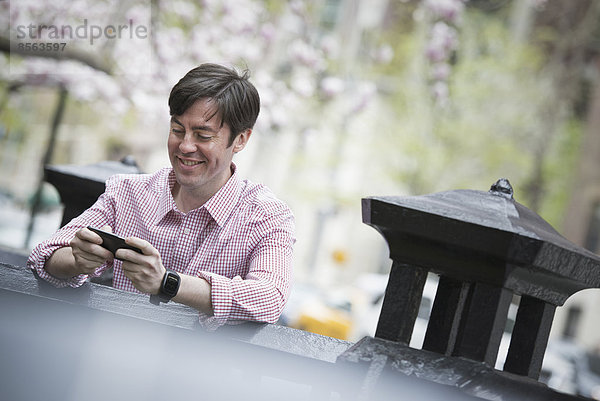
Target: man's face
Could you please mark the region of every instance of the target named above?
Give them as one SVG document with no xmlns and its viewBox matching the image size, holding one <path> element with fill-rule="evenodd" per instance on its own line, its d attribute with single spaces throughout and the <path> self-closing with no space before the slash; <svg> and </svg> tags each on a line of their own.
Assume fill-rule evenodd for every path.
<svg viewBox="0 0 600 401">
<path fill-rule="evenodd" d="M 229 146 L 230 127 L 226 124 L 221 127 L 221 118 L 216 112 L 216 105 L 208 99 L 199 99 L 181 115 L 171 117 L 170 131 L 168 139 L 168 150 L 170 161 L 175 173 L 177 182 L 183 190 L 195 193 L 205 200 L 212 196 L 224 185 L 231 175 L 230 168 L 233 155 L 243 148 L 250 134 L 250 130 L 239 135 L 231 146 Z"/>
</svg>

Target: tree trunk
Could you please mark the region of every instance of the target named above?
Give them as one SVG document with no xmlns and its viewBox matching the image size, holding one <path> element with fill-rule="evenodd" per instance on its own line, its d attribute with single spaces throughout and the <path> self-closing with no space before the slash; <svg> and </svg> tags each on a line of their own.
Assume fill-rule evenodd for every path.
<svg viewBox="0 0 600 401">
<path fill-rule="evenodd" d="M 600 79 L 596 78 L 589 107 L 587 121 L 581 145 L 581 155 L 578 168 L 571 193 L 570 203 L 566 211 L 563 229 L 564 235 L 569 239 L 579 245 L 584 245 L 594 206 L 600 202 Z M 600 56 L 595 61 L 596 77 L 600 76 Z"/>
</svg>

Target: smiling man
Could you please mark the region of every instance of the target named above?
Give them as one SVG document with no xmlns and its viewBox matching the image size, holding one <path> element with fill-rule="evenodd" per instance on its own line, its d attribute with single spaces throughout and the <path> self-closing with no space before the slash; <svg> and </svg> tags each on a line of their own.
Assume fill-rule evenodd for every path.
<svg viewBox="0 0 600 401">
<path fill-rule="evenodd" d="M 228 322 L 248 320 L 267 322 L 276 322 L 286 302 L 290 289 L 294 235 L 294 218 L 289 208 L 264 186 L 240 179 L 232 159 L 249 141 L 260 107 L 259 94 L 249 81 L 247 72 L 241 75 L 234 70 L 216 64 L 204 64 L 187 73 L 172 89 L 169 99 L 171 119 L 167 145 L 171 166 L 153 174 L 113 176 L 107 181 L 105 193 L 101 195 L 95 204 L 35 248 L 29 257 L 28 264 L 42 278 L 57 286 L 79 287 L 91 276 L 97 276 L 107 269 L 114 268 L 113 287 L 159 297 L 164 302 L 171 300 L 196 308 L 200 313 L 200 321 L 208 328 L 215 328 Z M 102 238 L 86 227 L 101 227 L 125 238 L 128 244 L 140 249 L 142 253 L 120 248 L 115 255 L 101 246 Z"/>
</svg>

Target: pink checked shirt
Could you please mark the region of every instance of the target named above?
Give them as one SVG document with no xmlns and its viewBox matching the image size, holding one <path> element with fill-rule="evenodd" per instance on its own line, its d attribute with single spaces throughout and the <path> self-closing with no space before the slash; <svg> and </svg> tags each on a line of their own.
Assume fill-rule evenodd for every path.
<svg viewBox="0 0 600 401">
<path fill-rule="evenodd" d="M 175 180 L 172 168 L 164 168 L 153 174 L 113 176 L 106 182 L 106 189 L 93 206 L 59 230 L 49 239 L 39 244 L 30 255 L 28 265 L 44 279 L 55 285 L 76 287 L 82 285 L 89 276 L 82 275 L 66 280 L 60 280 L 48 274 L 44 269 L 45 262 L 57 248 L 67 246 L 78 230 L 89 225 L 97 227 L 111 226 L 114 233 L 124 237 L 133 236 L 149 241 L 160 253 L 164 266 L 180 273 L 204 278 L 211 284 L 214 315 L 210 317 L 200 313 L 200 320 L 206 328 L 213 329 L 229 321 L 244 320 L 275 322 L 279 317 L 290 292 L 294 235 L 294 218 L 289 208 L 266 187 L 240 179 L 232 163 L 233 175 L 223 187 L 201 207 L 185 214 L 178 210 L 171 193 Z M 110 267 L 114 268 L 113 287 L 133 292 L 137 292 L 130 280 L 125 277 L 121 267 L 122 262 L 115 260 L 98 268 L 93 276 L 97 276 Z"/>
</svg>

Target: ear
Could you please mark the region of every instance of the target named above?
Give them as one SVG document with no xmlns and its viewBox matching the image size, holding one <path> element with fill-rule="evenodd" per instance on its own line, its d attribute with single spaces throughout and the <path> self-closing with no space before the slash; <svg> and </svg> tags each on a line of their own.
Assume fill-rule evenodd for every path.
<svg viewBox="0 0 600 401">
<path fill-rule="evenodd" d="M 239 134 L 235 139 L 233 145 L 233 149 L 234 153 L 236 153 L 242 150 L 246 145 L 252 133 L 252 129 L 246 129 L 246 130 Z"/>
</svg>

